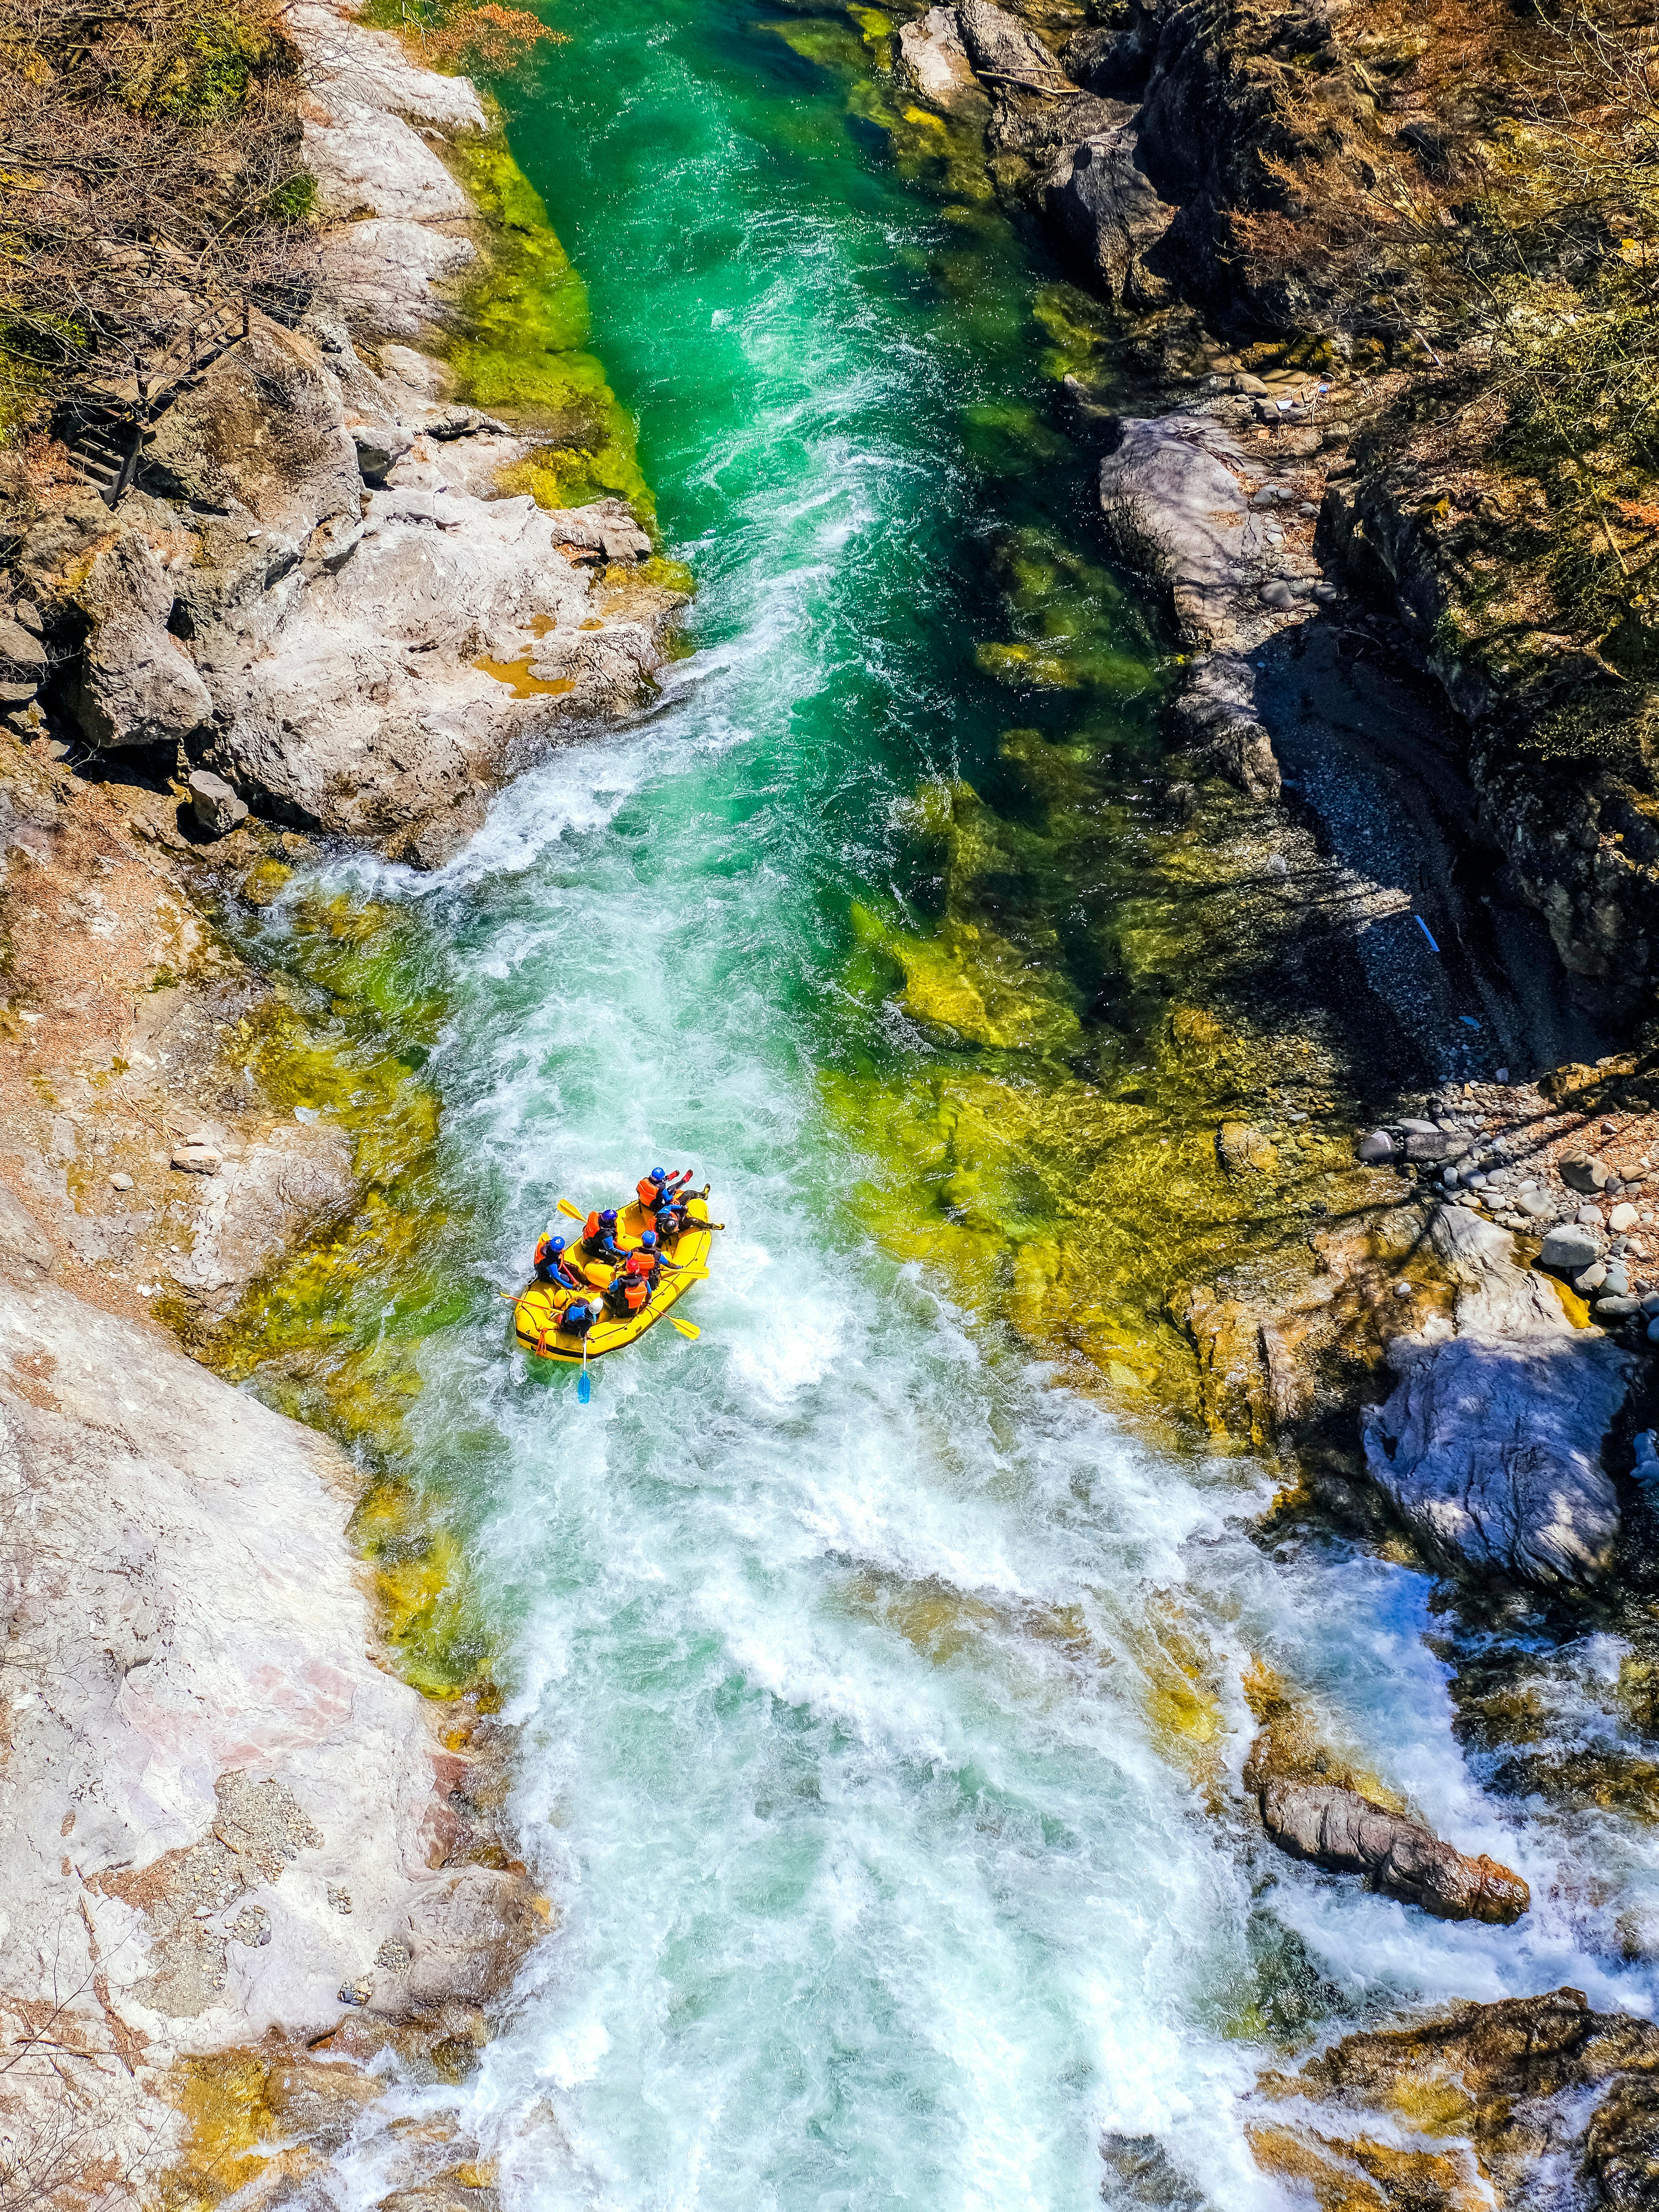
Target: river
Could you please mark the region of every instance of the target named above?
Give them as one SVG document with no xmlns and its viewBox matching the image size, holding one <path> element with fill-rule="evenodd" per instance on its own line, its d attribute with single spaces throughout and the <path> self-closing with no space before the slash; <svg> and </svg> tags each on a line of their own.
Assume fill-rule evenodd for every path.
<svg viewBox="0 0 1659 2212">
<path fill-rule="evenodd" d="M 1158 640 L 1127 600 L 1099 597 L 1094 684 L 1014 700 L 976 641 L 1007 637 L 1005 548 L 1042 543 L 1091 562 L 1086 460 L 1054 409 L 1053 271 L 983 201 L 908 181 L 846 100 L 850 17 L 758 21 L 741 0 L 562 0 L 560 49 L 513 138 L 592 291 L 598 345 L 641 430 L 667 549 L 697 571 L 690 653 L 632 726 L 561 752 L 503 793 L 483 832 L 439 877 L 342 862 L 325 884 L 404 907 L 441 956 L 449 1012 L 431 1051 L 470 1292 L 466 1312 L 423 1339 L 410 1449 L 464 1537 L 522 1749 L 518 1808 L 532 1864 L 562 1917 L 462 2097 L 514 2207 L 1080 2212 L 1100 2197 L 1103 2134 L 1158 2137 L 1172 2160 L 1163 2202 L 1279 2203 L 1247 2152 L 1238 2099 L 1285 2044 L 1437 1996 L 1488 1997 L 1573 1983 L 1598 2002 L 1651 2008 L 1648 1972 L 1619 1961 L 1613 1918 L 1653 1887 L 1640 1832 L 1612 1820 L 1529 1825 L 1480 1791 L 1453 1738 L 1444 1668 L 1425 1644 L 1431 1584 L 1380 1553 L 1316 1534 L 1267 1550 L 1249 1533 L 1273 1484 L 1254 1462 L 1165 1442 L 1003 1327 L 878 1217 L 895 1085 L 961 1065 L 862 965 L 854 907 L 933 928 L 943 897 L 915 794 L 960 779 L 1018 811 L 1003 734 L 1016 722 L 1134 754 L 1149 742 Z M 1272 1667 L 1444 1832 L 1522 1871 L 1536 1905 L 1517 1929 L 1451 1926 L 1273 1860 L 1245 1820 L 1237 1779 L 1253 1728 L 1240 1680 L 1254 1661 Z M 494 1301 L 561 1198 L 601 1203 L 653 1164 L 693 1166 L 727 1226 L 689 1313 L 698 1342 L 661 1330 L 598 1372 L 592 1405 L 526 1379 Z M 373 2203 L 380 2154 L 366 2144 L 341 2171 L 352 2202 Z"/>
</svg>

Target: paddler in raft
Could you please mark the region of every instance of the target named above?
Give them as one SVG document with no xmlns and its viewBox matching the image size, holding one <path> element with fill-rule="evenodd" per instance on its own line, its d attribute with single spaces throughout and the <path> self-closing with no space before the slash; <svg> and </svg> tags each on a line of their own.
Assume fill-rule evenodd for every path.
<svg viewBox="0 0 1659 2212">
<path fill-rule="evenodd" d="M 617 1212 L 616 1209 L 592 1210 L 586 1218 L 578 1248 L 581 1259 L 619 1265 L 625 1256 L 617 1239 Z"/>
<path fill-rule="evenodd" d="M 536 1246 L 532 1263 L 535 1281 L 550 1287 L 579 1290 L 587 1287 L 565 1259 L 566 1240 L 550 1231 L 543 1235 Z"/>
<path fill-rule="evenodd" d="M 685 1187 L 693 1170 L 688 1170 L 674 1179 L 666 1178 L 657 1206 L 649 1215 L 663 1248 L 674 1244 L 689 1226 L 700 1231 L 720 1231 L 725 1224 L 703 1219 L 691 1223 L 688 1208 L 695 1195 L 707 1200 L 710 1187 L 706 1183 L 700 1194 L 693 1194 Z M 641 1189 L 662 1171 L 653 1169 L 651 1176 L 641 1180 Z M 641 1200 L 641 1212 L 647 1211 Z"/>
<path fill-rule="evenodd" d="M 641 1311 L 654 1291 L 663 1272 L 679 1272 L 678 1264 L 664 1257 L 655 1231 L 644 1231 L 639 1248 L 629 1253 L 623 1266 L 617 1270 L 605 1295 L 607 1305 L 617 1319 L 626 1319 Z"/>
<path fill-rule="evenodd" d="M 657 1217 L 663 1208 L 673 1206 L 681 1187 L 690 1182 L 694 1170 L 689 1168 L 671 1176 L 662 1167 L 654 1167 L 636 1184 L 636 1194 L 641 1212 L 649 1224 L 655 1226 Z"/>
</svg>

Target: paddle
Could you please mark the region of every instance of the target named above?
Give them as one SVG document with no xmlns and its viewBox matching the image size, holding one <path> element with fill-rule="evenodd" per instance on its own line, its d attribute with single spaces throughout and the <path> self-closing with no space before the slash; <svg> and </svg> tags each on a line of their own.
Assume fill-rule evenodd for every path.
<svg viewBox="0 0 1659 2212">
<path fill-rule="evenodd" d="M 702 1330 L 697 1326 L 671 1316 L 671 1325 L 684 1336 L 689 1340 L 695 1340 L 700 1338 Z"/>
<path fill-rule="evenodd" d="M 557 1201 L 557 1210 L 573 1219 L 585 1220 L 586 1217 L 574 1206 L 562 1198 Z"/>
<path fill-rule="evenodd" d="M 584 1334 L 582 1347 L 582 1367 L 578 1386 L 578 1395 L 579 1402 L 585 1405 L 591 1401 L 591 1382 L 587 1368 L 587 1340 Z"/>
</svg>

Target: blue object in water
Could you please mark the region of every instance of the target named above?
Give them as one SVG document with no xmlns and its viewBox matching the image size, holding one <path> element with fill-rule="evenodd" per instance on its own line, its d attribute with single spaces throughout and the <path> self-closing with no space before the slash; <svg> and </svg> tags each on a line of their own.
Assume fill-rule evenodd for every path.
<svg viewBox="0 0 1659 2212">
<path fill-rule="evenodd" d="M 1440 949 L 1429 929 L 1427 924 L 1419 915 L 1415 917 L 1426 939 L 1434 951 L 1438 953 Z"/>
<path fill-rule="evenodd" d="M 1466 1015 L 1459 1018 L 1464 1024 L 1478 1030 L 1483 1026 L 1476 1018 Z"/>
</svg>

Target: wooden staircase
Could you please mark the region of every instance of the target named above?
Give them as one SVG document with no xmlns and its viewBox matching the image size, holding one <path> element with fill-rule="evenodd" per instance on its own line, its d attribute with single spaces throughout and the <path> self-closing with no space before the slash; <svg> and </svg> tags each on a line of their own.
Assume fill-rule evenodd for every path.
<svg viewBox="0 0 1659 2212">
<path fill-rule="evenodd" d="M 248 333 L 249 309 L 246 301 L 218 305 L 159 352 L 137 358 L 128 373 L 81 386 L 63 410 L 64 439 L 76 472 L 96 490 L 112 510 L 136 477 L 144 444 L 160 417 L 200 380 L 209 368 Z"/>
</svg>

